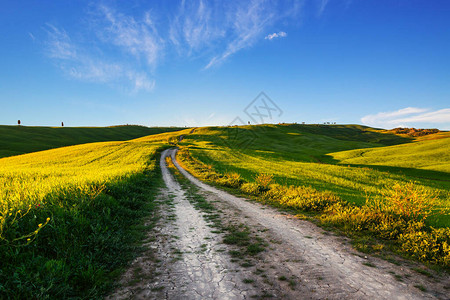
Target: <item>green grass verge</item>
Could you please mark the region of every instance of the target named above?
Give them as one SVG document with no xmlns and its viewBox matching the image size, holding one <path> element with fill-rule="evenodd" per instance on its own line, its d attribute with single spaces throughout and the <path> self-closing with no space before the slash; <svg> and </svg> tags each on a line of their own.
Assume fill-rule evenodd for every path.
<svg viewBox="0 0 450 300">
<path fill-rule="evenodd" d="M 274 182 L 286 186 L 310 186 L 319 191 L 330 191 L 346 201 L 362 206 L 368 197 L 380 197 L 383 189 L 397 184 L 404 185 L 411 181 L 439 195 L 439 208 L 450 208 L 450 170 L 445 169 L 449 160 L 448 155 L 441 155 L 450 144 L 450 138 L 443 138 L 443 133 L 438 133 L 439 139 L 433 140 L 431 134 L 427 139 L 416 142 L 409 138 L 366 127 L 352 125 L 344 126 L 288 125 L 261 125 L 224 128 L 225 127 L 198 128 L 194 134 L 186 136 L 181 145 L 188 148 L 192 157 L 208 165 L 221 174 L 236 172 L 247 182 L 254 182 L 259 173 L 267 173 L 273 175 Z M 379 164 L 372 164 L 342 163 L 337 154 L 351 152 L 378 151 L 384 152 L 378 156 Z M 421 161 L 422 168 L 405 163 L 400 166 L 391 166 L 388 162 L 393 160 L 393 153 L 404 156 L 413 161 L 412 153 L 416 153 L 417 159 Z M 429 219 L 430 225 L 441 227 L 450 226 L 450 215 L 442 214 Z M 429 150 L 423 155 L 424 147 Z M 386 157 L 386 165 L 382 162 Z M 385 155 L 388 151 L 392 156 Z M 428 165 L 426 162 L 430 156 Z"/>
<path fill-rule="evenodd" d="M 445 167 L 449 158 L 441 153 L 450 142 L 441 132 L 435 140 L 431 136 L 415 141 L 373 129 L 348 126 L 349 134 L 345 135 L 346 126 L 339 127 L 291 125 L 266 125 L 225 128 L 202 128 L 184 139 L 180 159 L 193 174 L 204 180 L 230 188 L 234 188 L 263 202 L 309 214 L 316 217 L 324 226 L 332 226 L 349 235 L 365 236 L 388 241 L 389 248 L 428 263 L 439 265 L 447 268 L 450 264 L 450 228 L 449 207 L 450 183 Z M 331 155 L 343 151 L 350 152 L 351 147 L 371 151 L 383 151 L 393 153 L 397 155 L 415 153 L 422 164 L 414 168 L 396 167 L 385 165 L 343 165 Z M 436 152 L 435 157 L 426 165 L 426 156 Z M 437 163 L 445 171 L 432 170 Z M 385 146 L 394 143 L 400 144 L 396 146 Z M 429 150 L 423 156 L 424 147 Z M 386 154 L 386 162 L 392 159 Z M 359 134 L 355 134 L 354 130 L 360 130 Z M 425 166 L 429 169 L 419 169 Z"/>
<path fill-rule="evenodd" d="M 214 228 L 216 233 L 222 233 L 224 234 L 222 242 L 235 248 L 228 253 L 235 259 L 246 260 L 241 266 L 254 266 L 248 259 L 264 251 L 267 244 L 260 237 L 253 233 L 249 227 L 241 223 L 235 223 L 229 220 L 224 219 L 217 210 L 216 206 L 207 200 L 205 198 L 200 192 L 198 187 L 193 184 L 179 172 L 172 162 L 171 158 L 167 158 L 166 162 L 173 175 L 177 178 L 177 180 L 187 193 L 188 199 L 193 206 L 204 213 L 203 216 L 208 223 L 210 227 Z"/>
<path fill-rule="evenodd" d="M 272 175 L 261 174 L 252 182 L 247 182 L 237 173 L 220 174 L 208 165 L 191 157 L 187 149 L 183 149 L 178 156 L 184 168 L 194 175 L 213 184 L 222 186 L 226 189 L 234 189 L 258 201 L 301 214 L 307 214 L 310 218 L 326 228 L 333 228 L 353 238 L 355 247 L 362 251 L 376 252 L 383 257 L 390 257 L 389 251 L 380 252 L 386 245 L 390 249 L 407 257 L 417 259 L 439 269 L 446 270 L 450 267 L 450 228 L 435 228 L 426 225 L 426 221 L 433 212 L 436 199 L 429 191 L 422 187 L 409 183 L 405 186 L 396 185 L 391 188 L 382 191 L 383 198 L 370 198 L 363 206 L 356 206 L 344 201 L 332 193 L 319 191 L 311 187 L 293 186 L 284 186 L 272 183 Z"/>
</svg>

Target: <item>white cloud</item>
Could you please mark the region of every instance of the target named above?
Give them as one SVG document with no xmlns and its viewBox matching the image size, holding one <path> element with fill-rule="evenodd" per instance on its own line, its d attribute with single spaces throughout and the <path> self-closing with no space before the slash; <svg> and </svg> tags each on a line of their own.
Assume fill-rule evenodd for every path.
<svg viewBox="0 0 450 300">
<path fill-rule="evenodd" d="M 230 17 L 232 22 L 232 37 L 229 42 L 227 42 L 226 50 L 220 54 L 213 57 L 205 67 L 207 69 L 222 62 L 231 55 L 243 49 L 253 45 L 266 27 L 274 22 L 277 17 L 275 8 L 266 1 L 253 1 L 238 7 L 232 12 Z"/>
<path fill-rule="evenodd" d="M 142 72 L 140 73 L 135 72 L 131 71 L 128 71 L 127 75 L 128 77 L 134 84 L 133 92 L 139 92 L 140 90 L 144 90 L 149 91 L 154 89 L 155 85 L 155 80 L 152 80 L 148 78 L 147 74 Z"/>
<path fill-rule="evenodd" d="M 91 4 L 82 27 L 76 28 L 78 34 L 74 35 L 59 27 L 48 24 L 46 28 L 47 36 L 47 54 L 70 76 L 77 79 L 105 83 L 125 83 L 134 90 L 150 90 L 156 85 L 152 77 L 157 67 L 162 64 L 164 58 L 173 54 L 182 59 L 193 59 L 206 61 L 203 70 L 221 64 L 232 55 L 261 41 L 264 36 L 278 22 L 298 22 L 298 13 L 303 6 L 305 0 L 286 0 L 282 1 L 262 0 L 237 1 L 233 2 L 214 0 L 180 0 L 174 13 L 166 11 L 166 5 L 154 5 L 154 10 L 147 4 L 143 7 L 129 9 L 135 13 L 126 13 L 106 4 Z M 266 39 L 282 38 L 287 36 L 286 32 L 280 31 L 267 36 Z"/>
<path fill-rule="evenodd" d="M 181 56 L 186 56 L 197 55 L 202 52 L 208 52 L 213 48 L 217 46 L 216 42 L 226 37 L 227 29 L 228 25 L 225 19 L 224 19 L 228 12 L 223 6 L 224 4 L 219 1 L 205 1 L 201 0 L 193 1 L 181 1 L 175 15 L 171 16 L 168 38 Z M 227 3 L 226 6 L 231 6 L 233 3 Z"/>
<path fill-rule="evenodd" d="M 76 79 L 84 81 L 93 82 L 115 84 L 124 80 L 128 82 L 130 92 L 137 92 L 141 90 L 152 90 L 154 86 L 154 81 L 149 79 L 147 75 L 136 71 L 124 64 L 116 63 L 110 63 L 105 61 L 101 58 L 89 53 L 85 50 L 74 44 L 68 34 L 63 29 L 59 29 L 52 25 L 48 24 L 47 35 L 48 33 L 47 46 L 47 55 L 55 60 L 60 69 L 69 76 Z"/>
<path fill-rule="evenodd" d="M 320 17 L 323 13 L 329 1 L 330 0 L 322 0 L 318 1 L 319 3 L 318 17 L 319 15 Z"/>
<path fill-rule="evenodd" d="M 61 30 L 50 24 L 47 24 L 46 31 L 48 35 L 48 40 L 47 44 L 48 48 L 48 54 L 51 58 L 62 59 L 75 59 L 77 56 L 77 52 L 74 45 L 73 45 L 71 40 L 68 35 L 64 30 Z"/>
<path fill-rule="evenodd" d="M 158 59 L 161 54 L 163 46 L 163 41 L 158 35 L 158 31 L 154 25 L 151 17 L 150 12 L 145 12 L 144 17 L 138 21 L 133 17 L 119 13 L 104 5 L 99 7 L 99 11 L 104 19 L 99 20 L 100 25 L 105 25 L 99 29 L 97 33 L 107 42 L 119 47 L 124 51 L 134 56 L 139 59 L 144 59 L 149 66 L 153 66 L 157 63 Z"/>
<path fill-rule="evenodd" d="M 401 122 L 410 123 L 414 122 L 443 123 L 450 123 L 450 108 L 446 108 L 448 109 L 443 109 L 435 111 L 427 112 L 421 114 L 410 116 L 403 118 L 397 120 L 397 122 Z"/>
<path fill-rule="evenodd" d="M 206 69 L 219 64 L 238 51 L 253 46 L 270 26 L 281 20 L 286 21 L 290 19 L 295 19 L 303 1 L 299 0 L 274 1 L 266 0 L 238 1 L 234 2 L 194 0 L 190 1 L 181 1 L 175 14 L 170 19 L 170 27 L 168 31 L 168 39 L 181 56 L 198 58 L 205 56 L 210 58 L 204 69 Z"/>
<path fill-rule="evenodd" d="M 413 124 L 424 123 L 428 123 L 432 124 L 445 123 L 450 124 L 450 108 L 446 108 L 433 111 L 423 108 L 407 107 L 396 111 L 388 112 L 383 112 L 365 116 L 361 118 L 362 123 L 370 126 L 386 128 L 403 127 L 408 127 L 419 126 Z"/>
<path fill-rule="evenodd" d="M 100 61 L 95 61 L 89 58 L 85 57 L 80 59 L 76 61 L 74 65 L 62 62 L 61 67 L 71 76 L 78 79 L 88 81 L 106 83 L 115 80 L 123 71 L 121 66 L 116 64 L 110 64 Z"/>
<path fill-rule="evenodd" d="M 28 32 L 29 35 L 33 42 L 34 40 L 35 42 L 36 38 L 31 32 Z"/>
<path fill-rule="evenodd" d="M 403 116 L 417 113 L 421 113 L 427 111 L 427 109 L 417 108 L 412 107 L 408 107 L 406 108 L 400 109 L 396 111 L 390 112 L 382 112 L 372 115 L 368 115 L 362 118 L 361 121 L 366 124 L 375 123 L 381 121 L 379 120 L 388 121 L 395 120 L 395 118 Z"/>
<path fill-rule="evenodd" d="M 281 31 L 277 33 L 273 33 L 266 36 L 265 39 L 271 40 L 275 38 L 286 37 L 288 33 Z"/>
</svg>

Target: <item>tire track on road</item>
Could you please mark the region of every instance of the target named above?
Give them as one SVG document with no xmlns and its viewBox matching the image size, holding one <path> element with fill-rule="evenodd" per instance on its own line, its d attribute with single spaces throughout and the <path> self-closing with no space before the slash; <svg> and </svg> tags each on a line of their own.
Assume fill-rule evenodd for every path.
<svg viewBox="0 0 450 300">
<path fill-rule="evenodd" d="M 292 275 L 301 279 L 305 293 L 303 298 L 330 299 L 432 299 L 438 298 L 448 299 L 445 292 L 445 286 L 449 286 L 448 277 L 443 284 L 433 283 L 428 280 L 401 267 L 377 258 L 359 255 L 348 245 L 342 242 L 342 238 L 324 234 L 323 230 L 309 222 L 286 216 L 275 209 L 256 203 L 249 202 L 245 199 L 234 196 L 201 182 L 182 168 L 176 160 L 176 149 L 171 152 L 173 163 L 183 175 L 202 190 L 209 194 L 211 201 L 220 201 L 225 202 L 239 210 L 246 222 L 266 228 L 280 242 L 273 245 L 269 259 L 275 262 L 282 263 L 290 269 Z M 407 273 L 410 278 L 406 281 L 396 281 L 392 274 L 393 270 L 397 273 Z M 420 291 L 415 285 L 420 284 L 429 287 L 433 294 Z"/>
</svg>

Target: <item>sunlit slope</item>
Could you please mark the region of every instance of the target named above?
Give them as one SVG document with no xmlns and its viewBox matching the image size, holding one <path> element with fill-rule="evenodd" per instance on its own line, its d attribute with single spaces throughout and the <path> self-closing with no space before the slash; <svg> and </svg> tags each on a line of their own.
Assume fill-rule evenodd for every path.
<svg viewBox="0 0 450 300">
<path fill-rule="evenodd" d="M 406 142 L 411 141 L 411 138 L 407 136 L 402 136 L 393 134 L 384 130 L 377 129 L 366 126 L 360 125 L 311 125 L 289 124 L 277 126 L 277 129 L 283 129 L 296 130 L 303 133 L 308 133 L 316 135 L 331 137 L 332 138 L 343 141 L 348 141 L 373 143 L 379 145 L 393 145 Z"/>
<path fill-rule="evenodd" d="M 166 144 L 169 137 L 179 133 L 165 133 L 167 134 L 152 135 L 136 140 L 117 142 L 103 142 L 78 145 L 31 153 L 19 156 L 8 157 L 0 159 L 0 203 L 4 206 L 16 207 L 25 206 L 29 204 L 44 201 L 45 197 L 56 190 L 63 189 L 69 186 L 81 187 L 93 183 L 100 183 L 115 179 L 122 178 L 132 174 L 141 172 L 147 169 L 153 169 L 155 161 L 154 156 L 156 150 Z"/>
<path fill-rule="evenodd" d="M 154 202 L 160 183 L 160 174 L 157 164 L 159 151 L 169 146 L 168 141 L 189 130 L 153 135 L 129 141 L 90 143 L 53 149 L 0 159 L 0 299 L 13 299 L 93 299 L 102 298 L 106 292 L 110 291 L 118 273 L 132 260 L 137 250 L 136 243 L 142 239 L 142 223 L 144 218 L 148 218 L 157 206 Z"/>
<path fill-rule="evenodd" d="M 328 154 L 343 164 L 373 165 L 420 169 L 437 171 L 450 173 L 450 134 L 446 133 L 446 139 L 443 134 L 439 134 L 439 139 L 432 139 L 430 138 L 407 144 L 378 148 L 361 149 L 339 152 Z"/>
<path fill-rule="evenodd" d="M 0 126 L 0 158 L 15 155 L 60 147 L 93 142 L 112 141 L 119 141 L 128 140 L 144 136 L 155 134 L 180 130 L 180 128 L 166 127 L 148 128 L 150 127 L 126 125 L 128 126 L 98 127 L 39 127 L 17 126 Z"/>
<path fill-rule="evenodd" d="M 327 162 L 333 159 L 327 154 L 335 152 L 354 149 L 379 147 L 387 145 L 399 144 L 409 142 L 410 139 L 391 134 L 382 133 L 372 128 L 356 125 L 339 125 L 335 126 L 313 125 L 263 125 L 261 126 L 225 127 L 219 127 L 201 128 L 196 130 L 194 136 L 189 136 L 188 139 L 195 139 L 196 143 L 212 143 L 230 148 L 234 150 L 247 152 L 251 151 L 253 156 L 258 156 L 263 158 L 300 161 L 307 162 Z"/>
<path fill-rule="evenodd" d="M 450 187 L 450 182 L 440 180 L 441 172 L 417 176 L 414 169 L 403 168 L 401 172 L 395 172 L 363 166 L 343 165 L 330 154 L 342 151 L 356 149 L 385 149 L 385 145 L 402 144 L 406 148 L 414 143 L 409 139 L 362 126 L 352 126 L 278 125 L 266 125 L 262 126 L 251 126 L 223 128 L 203 128 L 196 130 L 194 134 L 186 136 L 182 144 L 188 146 L 193 157 L 211 165 L 221 173 L 238 172 L 248 181 L 254 181 L 255 176 L 260 173 L 270 173 L 278 183 L 285 185 L 302 185 L 311 186 L 319 190 L 326 190 L 331 191 L 347 201 L 363 204 L 367 195 L 379 195 L 382 188 L 398 183 L 403 184 L 410 181 L 415 181 L 427 188 L 438 192 L 444 203 L 448 202 Z M 438 155 L 434 164 L 448 164 L 448 158 Z"/>
</svg>

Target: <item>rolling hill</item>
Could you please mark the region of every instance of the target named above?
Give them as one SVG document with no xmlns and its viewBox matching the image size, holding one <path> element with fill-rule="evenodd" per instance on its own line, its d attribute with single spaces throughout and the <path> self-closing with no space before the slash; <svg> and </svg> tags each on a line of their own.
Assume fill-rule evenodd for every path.
<svg viewBox="0 0 450 300">
<path fill-rule="evenodd" d="M 18 126 L 8 126 L 0 125 L 0 158 L 10 156 L 61 147 L 85 143 L 109 141 L 122 141 L 160 133 L 177 131 L 185 128 L 167 127 L 148 127 L 132 125 L 105 127 L 40 127 Z"/>
<path fill-rule="evenodd" d="M 426 139 L 420 139 L 412 143 L 379 148 L 360 149 L 331 153 L 329 154 L 341 164 L 370 165 L 410 168 L 445 172 L 450 173 L 450 139 L 450 135 L 447 131 L 445 139 L 443 134 L 439 134 L 439 139 L 432 139 L 429 137 Z"/>
<path fill-rule="evenodd" d="M 168 146 L 168 139 L 184 133 L 182 132 L 156 134 L 128 141 L 123 141 L 88 143 L 8 157 L 0 159 L 0 298 L 49 298 L 69 298 L 96 299 L 110 289 L 116 276 L 138 250 L 136 245 L 143 237 L 143 218 L 148 219 L 156 205 L 153 201 L 160 185 L 161 176 L 157 162 L 159 152 Z M 119 131 L 98 129 L 98 136 L 87 130 L 68 129 L 72 133 L 78 133 L 79 141 L 89 139 L 126 137 L 128 128 L 119 128 Z M 158 131 L 137 128 L 133 128 L 135 135 Z M 29 151 L 25 142 L 23 150 Z"/>
<path fill-rule="evenodd" d="M 234 127 L 206 127 L 176 131 L 178 128 L 150 128 L 135 126 L 96 128 L 62 128 L 1 126 L 0 154 L 7 157 L 0 158 L 0 289 L 0 295 L 31 297 L 48 294 L 64 298 L 82 295 L 86 298 L 95 298 L 111 288 L 115 276 L 133 257 L 137 250 L 135 242 L 143 238 L 142 222 L 152 214 L 157 204 L 153 202 L 161 182 L 161 175 L 157 164 L 159 152 L 184 135 L 178 145 L 191 156 L 219 174 L 219 180 L 226 179 L 229 173 L 236 173 L 250 185 L 262 174 L 270 174 L 282 193 L 301 191 L 303 196 L 338 198 L 362 207 L 368 197 L 380 197 L 387 186 L 407 186 L 410 182 L 432 194 L 437 193 L 440 207 L 450 208 L 449 133 L 442 132 L 422 137 L 414 138 L 359 125 L 341 125 L 333 126 L 284 124 Z M 450 227 L 449 214 L 426 220 L 433 227 Z"/>
<path fill-rule="evenodd" d="M 233 127 L 214 127 L 197 129 L 194 134 L 186 136 L 182 143 L 193 157 L 206 164 L 210 165 L 221 174 L 237 172 L 247 181 L 254 181 L 256 176 L 261 173 L 273 174 L 275 182 L 283 185 L 310 186 L 320 191 L 330 191 L 347 201 L 360 205 L 365 203 L 367 196 L 381 196 L 380 192 L 383 188 L 399 184 L 403 185 L 411 181 L 431 191 L 439 193 L 442 205 L 446 206 L 450 205 L 450 175 L 448 150 L 450 143 L 450 139 L 442 137 L 442 133 L 438 133 L 440 139 L 434 139 L 430 136 L 416 140 L 410 137 L 399 136 L 382 130 L 356 125 L 341 125 L 335 126 L 286 124 L 288 125 L 268 125 Z M 441 216 L 441 224 L 450 223 L 449 216 Z M 358 153 L 367 153 L 362 161 Z"/>
</svg>

